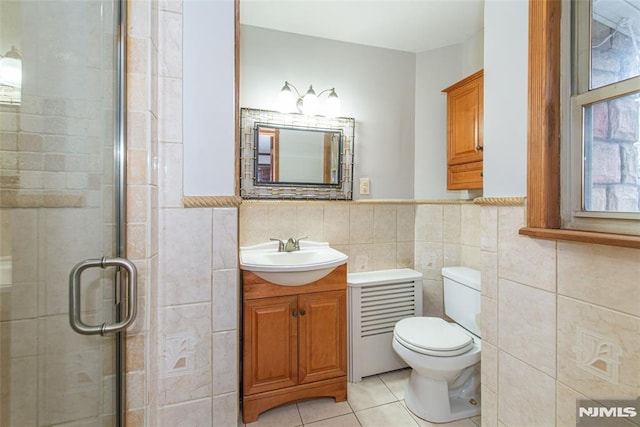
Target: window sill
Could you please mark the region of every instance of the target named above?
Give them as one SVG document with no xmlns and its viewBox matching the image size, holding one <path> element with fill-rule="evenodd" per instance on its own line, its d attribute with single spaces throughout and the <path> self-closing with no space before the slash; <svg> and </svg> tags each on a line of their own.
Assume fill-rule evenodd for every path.
<svg viewBox="0 0 640 427">
<path fill-rule="evenodd" d="M 640 236 L 625 235 L 572 230 L 526 227 L 519 229 L 519 234 L 536 238 L 560 240 L 614 246 L 633 248 L 640 249 Z"/>
</svg>

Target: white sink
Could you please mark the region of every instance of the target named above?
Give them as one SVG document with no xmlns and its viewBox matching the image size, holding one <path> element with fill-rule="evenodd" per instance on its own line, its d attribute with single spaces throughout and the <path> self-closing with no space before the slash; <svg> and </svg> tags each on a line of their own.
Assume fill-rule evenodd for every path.
<svg viewBox="0 0 640 427">
<path fill-rule="evenodd" d="M 318 280 L 332 272 L 336 267 L 347 262 L 348 256 L 330 247 L 327 242 L 304 241 L 299 242 L 300 250 L 289 252 L 278 252 L 278 242 L 268 242 L 240 248 L 240 269 L 251 271 L 260 277 L 268 281 L 279 285 L 290 286 L 304 285 Z"/>
</svg>

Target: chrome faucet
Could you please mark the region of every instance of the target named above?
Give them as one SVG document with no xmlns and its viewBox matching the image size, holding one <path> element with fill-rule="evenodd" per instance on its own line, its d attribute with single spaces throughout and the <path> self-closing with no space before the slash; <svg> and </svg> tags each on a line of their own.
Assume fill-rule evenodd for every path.
<svg viewBox="0 0 640 427">
<path fill-rule="evenodd" d="M 285 252 L 290 252 L 294 251 L 299 250 L 299 245 L 297 241 L 294 238 L 290 237 L 287 241 L 284 248 Z"/>
<path fill-rule="evenodd" d="M 285 243 L 283 240 L 276 238 L 271 238 L 269 240 L 278 241 L 278 252 L 291 252 L 300 250 L 300 240 L 308 238 L 305 236 L 297 239 L 290 237 Z"/>
<path fill-rule="evenodd" d="M 289 240 L 291 240 L 293 244 L 293 250 L 298 251 L 300 250 L 300 240 L 309 238 L 307 237 L 309 236 L 302 236 L 304 237 L 300 237 L 297 239 L 290 238 Z M 290 241 L 286 242 L 289 243 L 289 242 Z M 285 249 L 286 251 L 286 248 Z"/>
<path fill-rule="evenodd" d="M 270 238 L 271 241 L 278 241 L 278 252 L 283 252 L 285 249 L 285 242 L 280 239 L 276 238 Z"/>
</svg>

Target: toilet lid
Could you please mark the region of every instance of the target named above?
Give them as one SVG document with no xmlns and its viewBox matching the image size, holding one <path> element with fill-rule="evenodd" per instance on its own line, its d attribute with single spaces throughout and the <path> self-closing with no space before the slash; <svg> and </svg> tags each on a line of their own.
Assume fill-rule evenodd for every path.
<svg viewBox="0 0 640 427">
<path fill-rule="evenodd" d="M 394 336 L 401 344 L 410 349 L 417 352 L 429 355 L 442 356 L 455 356 L 467 352 L 474 344 L 473 338 L 440 318 L 430 317 L 410 317 L 397 322 L 394 329 Z"/>
</svg>

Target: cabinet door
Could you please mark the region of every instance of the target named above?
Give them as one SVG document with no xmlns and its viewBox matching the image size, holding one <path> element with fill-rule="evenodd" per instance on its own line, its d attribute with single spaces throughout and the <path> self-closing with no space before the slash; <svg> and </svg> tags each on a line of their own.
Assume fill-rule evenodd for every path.
<svg viewBox="0 0 640 427">
<path fill-rule="evenodd" d="M 480 76 L 448 92 L 448 165 L 482 161 L 483 131 L 483 80 Z"/>
<path fill-rule="evenodd" d="M 347 371 L 346 312 L 346 291 L 341 291 L 308 294 L 299 296 L 298 305 L 300 314 L 299 319 L 299 383 L 302 384 L 346 375 Z"/>
<path fill-rule="evenodd" d="M 244 302 L 244 333 L 243 342 L 244 350 L 243 387 L 245 395 L 296 385 L 298 381 L 297 336 L 297 296 L 292 296 L 259 299 Z"/>
</svg>

